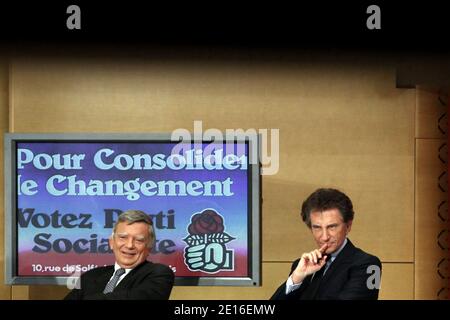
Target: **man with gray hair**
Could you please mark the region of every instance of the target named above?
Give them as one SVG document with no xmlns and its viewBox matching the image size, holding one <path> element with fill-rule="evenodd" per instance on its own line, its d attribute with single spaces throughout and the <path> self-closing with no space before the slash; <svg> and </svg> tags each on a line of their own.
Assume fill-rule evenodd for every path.
<svg viewBox="0 0 450 320">
<path fill-rule="evenodd" d="M 114 226 L 112 235 L 109 240 L 109 244 L 115 255 L 115 265 L 95 268 L 83 274 L 79 280 L 80 289 L 74 289 L 66 296 L 64 300 L 123 300 L 127 299 L 134 300 L 148 299 L 157 300 L 167 300 L 170 295 L 174 281 L 174 274 L 168 266 L 147 261 L 148 256 L 155 242 L 155 233 L 151 219 L 145 212 L 137 210 L 128 210 L 119 215 L 118 220 Z"/>
</svg>

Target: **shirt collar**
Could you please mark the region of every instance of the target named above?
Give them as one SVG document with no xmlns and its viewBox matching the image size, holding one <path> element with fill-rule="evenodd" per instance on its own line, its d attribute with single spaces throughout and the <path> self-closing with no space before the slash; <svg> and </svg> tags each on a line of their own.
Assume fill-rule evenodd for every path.
<svg viewBox="0 0 450 320">
<path fill-rule="evenodd" d="M 116 261 L 114 267 L 114 272 L 115 272 L 119 269 L 121 268 Z M 125 271 L 124 276 L 128 274 L 132 269 L 130 269 L 124 268 Z"/>
</svg>

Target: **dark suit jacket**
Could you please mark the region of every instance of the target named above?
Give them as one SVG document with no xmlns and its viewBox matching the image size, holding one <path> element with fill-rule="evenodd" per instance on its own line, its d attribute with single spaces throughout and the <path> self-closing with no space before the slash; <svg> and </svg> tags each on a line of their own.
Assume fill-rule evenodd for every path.
<svg viewBox="0 0 450 320">
<path fill-rule="evenodd" d="M 319 287 L 315 296 L 308 290 L 312 275 L 307 276 L 303 281 L 300 287 L 286 295 L 286 283 L 282 284 L 273 295 L 270 299 L 283 300 L 338 300 L 342 299 L 351 300 L 377 300 L 379 289 L 370 289 L 367 284 L 367 280 L 375 273 L 373 271 L 368 273 L 368 267 L 372 265 L 378 266 L 381 273 L 381 261 L 376 257 L 367 253 L 356 247 L 348 240 L 346 245 L 331 264 L 322 279 Z M 297 259 L 292 266 L 290 274 L 294 271 L 300 261 Z M 370 284 L 374 282 L 369 280 Z"/>
<path fill-rule="evenodd" d="M 99 267 L 88 271 L 80 277 L 80 289 L 73 289 L 65 298 L 65 300 L 164 300 L 168 300 L 174 283 L 174 275 L 171 269 L 167 266 L 146 261 L 129 272 L 119 283 L 112 293 L 103 294 L 103 290 L 113 274 L 114 270 L 114 266 Z"/>
</svg>

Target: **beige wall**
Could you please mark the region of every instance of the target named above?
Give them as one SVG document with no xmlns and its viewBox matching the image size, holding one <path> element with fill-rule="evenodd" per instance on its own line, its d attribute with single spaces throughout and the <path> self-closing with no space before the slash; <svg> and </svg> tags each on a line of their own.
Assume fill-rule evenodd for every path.
<svg viewBox="0 0 450 320">
<path fill-rule="evenodd" d="M 18 132 L 169 132 L 177 128 L 193 129 L 193 120 L 203 120 L 203 129 L 250 128 L 276 128 L 280 130 L 280 170 L 276 175 L 263 177 L 262 254 L 263 286 L 258 288 L 214 287 L 175 287 L 171 299 L 267 299 L 287 276 L 291 261 L 313 246 L 311 236 L 299 217 L 299 207 L 303 199 L 319 186 L 333 186 L 344 190 L 354 201 L 356 216 L 350 237 L 357 246 L 380 257 L 383 263 L 381 299 L 414 299 L 415 295 L 415 258 L 418 254 L 415 245 L 415 158 L 417 153 L 415 139 L 416 90 L 395 89 L 395 65 L 392 59 L 360 55 L 328 58 L 305 54 L 297 58 L 283 59 L 283 56 L 231 55 L 229 59 L 200 54 L 189 59 L 148 56 L 137 59 L 62 58 L 24 57 L 14 59 L 11 64 L 10 113 L 9 131 Z M 58 299 L 64 296 L 66 289 L 47 286 L 15 287 L 12 292 L 13 298 Z"/>
<path fill-rule="evenodd" d="M 7 58 L 0 56 L 0 131 L 3 137 L 3 132 L 8 132 L 8 117 L 9 113 L 8 109 L 9 103 L 9 66 Z M 11 295 L 11 287 L 4 285 L 4 278 L 5 254 L 3 249 L 4 247 L 4 228 L 0 228 L 0 299 L 10 299 Z M 4 176 L 3 171 L 3 139 L 0 139 L 0 156 L 1 160 L 0 173 L 0 181 L 1 185 L 0 190 L 0 226 L 4 226 L 4 201 L 3 178 Z"/>
<path fill-rule="evenodd" d="M 441 260 L 449 259 L 448 242 L 448 211 L 447 206 L 448 194 L 447 161 L 448 157 L 447 140 L 447 121 L 448 100 L 447 96 L 432 91 L 419 89 L 417 93 L 416 104 L 416 163 L 415 170 L 416 174 L 415 186 L 415 299 L 448 299 L 448 274 L 447 263 L 440 268 L 438 266 Z M 443 277 L 438 274 L 439 268 Z M 442 247 L 437 243 L 441 243 Z"/>
</svg>

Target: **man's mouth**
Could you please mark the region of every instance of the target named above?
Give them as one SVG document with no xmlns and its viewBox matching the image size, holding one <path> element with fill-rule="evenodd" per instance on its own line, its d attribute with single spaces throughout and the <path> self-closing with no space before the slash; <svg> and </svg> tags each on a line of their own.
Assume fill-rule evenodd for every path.
<svg viewBox="0 0 450 320">
<path fill-rule="evenodd" d="M 132 257 L 136 255 L 136 253 L 122 252 L 124 251 L 120 252 L 125 256 L 128 257 Z"/>
</svg>

